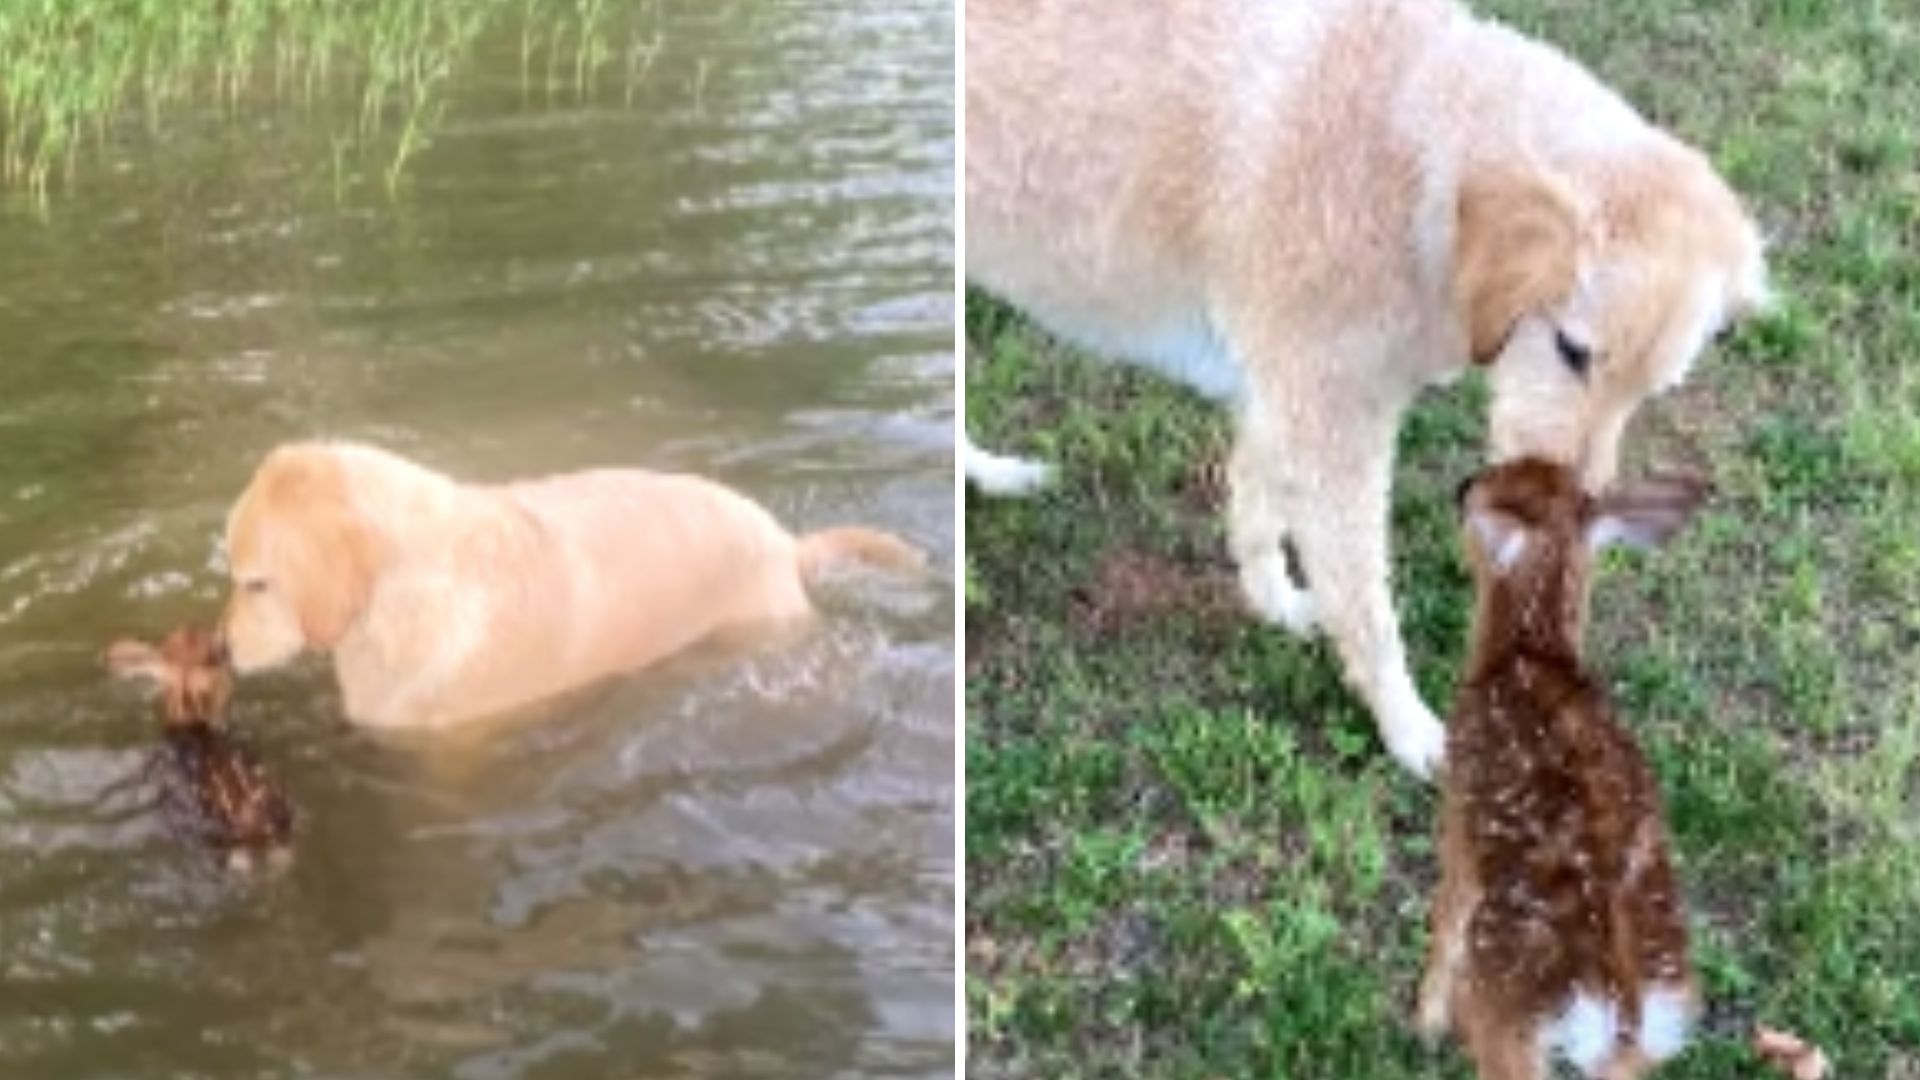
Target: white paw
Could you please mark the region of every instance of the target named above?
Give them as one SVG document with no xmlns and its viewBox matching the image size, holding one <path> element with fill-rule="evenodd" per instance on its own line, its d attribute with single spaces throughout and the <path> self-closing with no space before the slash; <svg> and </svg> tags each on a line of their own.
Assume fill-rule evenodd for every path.
<svg viewBox="0 0 1920 1080">
<path fill-rule="evenodd" d="M 1408 771 L 1423 779 L 1431 779 L 1444 762 L 1446 743 L 1445 728 L 1417 697 L 1403 700 L 1379 718 L 1381 734 L 1391 755 Z"/>
<path fill-rule="evenodd" d="M 1318 624 L 1316 609 L 1311 592 L 1294 584 L 1283 556 L 1276 555 L 1259 557 L 1241 567 L 1241 583 L 1249 605 L 1256 616 L 1268 623 L 1281 626 L 1296 636 L 1304 638 L 1314 634 Z"/>
<path fill-rule="evenodd" d="M 964 450 L 963 467 L 968 482 L 983 494 L 1004 497 L 1015 497 L 1030 494 L 1046 486 L 1051 480 L 1052 470 L 1047 464 L 984 451 L 969 444 Z"/>
</svg>

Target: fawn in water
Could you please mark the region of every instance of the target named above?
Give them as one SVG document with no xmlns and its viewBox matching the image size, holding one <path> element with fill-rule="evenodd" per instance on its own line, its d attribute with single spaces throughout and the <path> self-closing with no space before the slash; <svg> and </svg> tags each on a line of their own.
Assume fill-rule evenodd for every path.
<svg viewBox="0 0 1920 1080">
<path fill-rule="evenodd" d="M 1690 478 L 1648 478 L 1591 497 L 1568 469 L 1539 460 L 1525 459 L 1487 469 L 1461 489 L 1465 547 L 1475 580 L 1476 600 L 1469 662 L 1448 736 L 1440 828 L 1441 877 L 1433 900 L 1431 950 L 1418 1004 L 1418 1027 L 1431 1038 L 1455 1029 L 1485 1080 L 1532 1080 L 1546 1076 L 1552 1055 L 1564 1056 L 1586 1077 L 1633 1080 L 1679 1050 L 1698 1008 L 1680 896 L 1672 869 L 1656 782 L 1633 736 L 1618 720 L 1603 688 L 1583 669 L 1581 643 L 1594 556 L 1612 542 L 1655 547 L 1681 529 L 1707 497 L 1707 484 Z"/>
<path fill-rule="evenodd" d="M 187 626 L 174 630 L 156 647 L 140 641 L 120 640 L 108 647 L 104 662 L 115 677 L 149 682 L 161 689 L 164 746 L 149 767 L 161 770 L 162 807 L 177 830 L 195 834 L 232 868 L 245 871 L 259 853 L 284 862 L 292 831 L 293 810 L 282 794 L 273 786 L 254 756 L 227 731 L 224 716 L 233 681 L 217 636 L 202 628 Z"/>
</svg>

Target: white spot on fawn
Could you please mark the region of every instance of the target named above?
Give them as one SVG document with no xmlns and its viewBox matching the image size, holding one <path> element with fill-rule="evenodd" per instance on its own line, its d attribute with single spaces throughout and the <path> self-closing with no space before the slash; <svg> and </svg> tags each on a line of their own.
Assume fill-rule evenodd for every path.
<svg viewBox="0 0 1920 1080">
<path fill-rule="evenodd" d="M 1639 1035 L 1640 1048 L 1650 1058 L 1656 1061 L 1664 1060 L 1678 1053 L 1686 1041 L 1692 1020 L 1692 1005 L 1687 995 L 1679 989 L 1668 987 L 1650 988 L 1644 998 Z"/>
<path fill-rule="evenodd" d="M 1544 1031 L 1542 1037 L 1548 1049 L 1563 1056 L 1585 1075 L 1595 1074 L 1612 1053 L 1616 1044 L 1619 1024 L 1616 1006 L 1613 1002 L 1600 1000 L 1583 990 L 1578 993 Z"/>
</svg>

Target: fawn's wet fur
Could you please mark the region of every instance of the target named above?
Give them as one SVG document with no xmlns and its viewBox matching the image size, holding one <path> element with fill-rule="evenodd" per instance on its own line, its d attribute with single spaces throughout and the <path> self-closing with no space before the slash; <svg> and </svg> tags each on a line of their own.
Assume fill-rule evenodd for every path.
<svg viewBox="0 0 1920 1080">
<path fill-rule="evenodd" d="M 292 807 L 271 781 L 258 761 L 228 730 L 224 717 L 233 681 L 217 636 L 204 628 L 188 626 L 174 630 L 157 647 L 131 640 L 116 641 L 106 652 L 107 667 L 118 677 L 147 680 L 160 687 L 164 745 L 150 767 L 160 770 L 163 806 L 178 828 L 195 835 L 230 866 L 244 869 L 257 854 L 282 855 L 290 842 L 294 817 Z"/>
<path fill-rule="evenodd" d="M 1532 1080 L 1547 1075 L 1550 1055 L 1561 1054 L 1588 1076 L 1632 1080 L 1678 1050 L 1698 1005 L 1682 910 L 1655 780 L 1632 734 L 1619 722 L 1604 690 L 1583 668 L 1581 641 L 1596 550 L 1616 540 L 1652 547 L 1679 529 L 1708 494 L 1704 482 L 1656 477 L 1590 497 L 1570 470 L 1531 458 L 1486 470 L 1462 489 L 1465 544 L 1477 587 L 1471 655 L 1449 732 L 1441 824 L 1441 878 L 1433 902 L 1431 951 L 1420 995 L 1418 1024 L 1431 1037 L 1450 1027 L 1461 1035 L 1481 1077 L 1491 1080 Z"/>
</svg>

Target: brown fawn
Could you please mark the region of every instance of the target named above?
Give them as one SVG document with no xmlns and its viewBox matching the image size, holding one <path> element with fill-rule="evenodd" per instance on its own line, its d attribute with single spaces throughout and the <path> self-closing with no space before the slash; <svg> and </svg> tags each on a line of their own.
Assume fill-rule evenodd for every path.
<svg viewBox="0 0 1920 1080">
<path fill-rule="evenodd" d="M 230 868 L 245 871 L 252 866 L 255 854 L 266 854 L 273 863 L 285 863 L 293 825 L 293 810 L 257 761 L 227 730 L 224 716 L 233 681 L 217 636 L 203 628 L 188 626 L 173 630 L 158 647 L 130 639 L 115 642 L 105 651 L 105 664 L 115 677 L 151 682 L 161 690 L 164 748 L 149 767 L 161 769 L 162 808 L 177 831 L 195 834 Z"/>
<path fill-rule="evenodd" d="M 1653 477 L 1590 497 L 1572 472 L 1543 460 L 1526 459 L 1486 469 L 1461 489 L 1465 547 L 1477 590 L 1470 658 L 1448 734 L 1440 829 L 1441 876 L 1433 899 L 1431 948 L 1418 1006 L 1418 1027 L 1431 1038 L 1455 1029 L 1485 1080 L 1536 1080 L 1558 1054 L 1590 1078 L 1633 1080 L 1678 1051 L 1700 1006 L 1689 961 L 1684 911 L 1672 868 L 1656 782 L 1633 736 L 1618 720 L 1604 690 L 1582 667 L 1581 642 L 1594 557 L 1612 542 L 1657 547 L 1685 525 L 1709 492 L 1704 481 Z"/>
</svg>

